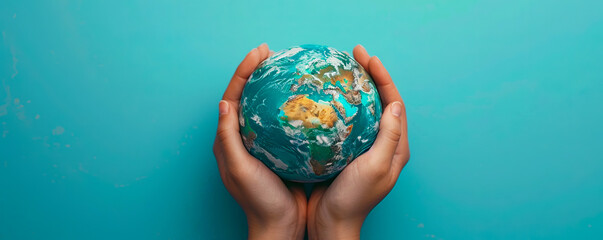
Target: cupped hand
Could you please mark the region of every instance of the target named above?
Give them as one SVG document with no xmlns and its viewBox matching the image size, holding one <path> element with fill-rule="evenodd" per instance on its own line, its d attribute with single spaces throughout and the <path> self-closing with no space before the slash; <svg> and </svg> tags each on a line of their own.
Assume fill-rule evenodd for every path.
<svg viewBox="0 0 603 240">
<path fill-rule="evenodd" d="M 222 181 L 229 192 L 242 207 L 247 217 L 249 239 L 302 239 L 304 235 L 306 219 L 306 209 L 307 201 L 302 185 L 284 182 L 261 162 L 249 154 L 243 145 L 239 132 L 238 110 L 241 94 L 248 78 L 259 64 L 269 56 L 270 52 L 267 44 L 263 44 L 248 53 L 236 70 L 219 104 L 219 123 L 213 148 Z"/>
<path fill-rule="evenodd" d="M 378 89 L 382 102 L 385 107 L 380 124 L 380 129 L 377 137 L 372 147 L 349 164 L 332 182 L 319 185 L 314 188 L 308 202 L 307 214 L 308 232 L 310 239 L 358 239 L 360 235 L 360 230 L 365 218 L 369 213 L 393 188 L 401 171 L 410 158 L 407 136 L 406 114 L 403 102 L 389 74 L 381 62 L 376 56 L 370 57 L 364 48 L 359 45 L 354 48 L 353 53 L 354 57 L 372 77 Z"/>
</svg>

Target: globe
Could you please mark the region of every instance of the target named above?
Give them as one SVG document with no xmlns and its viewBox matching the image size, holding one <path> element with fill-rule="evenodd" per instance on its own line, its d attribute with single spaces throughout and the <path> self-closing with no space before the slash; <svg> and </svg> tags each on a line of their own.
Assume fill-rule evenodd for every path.
<svg viewBox="0 0 603 240">
<path fill-rule="evenodd" d="M 259 64 L 248 80 L 242 93 L 239 111 L 240 132 L 244 145 L 248 151 L 283 179 L 298 182 L 320 182 L 333 177 L 343 170 L 353 160 L 372 146 L 378 132 L 382 109 L 380 98 L 373 80 L 363 67 L 347 54 L 330 47 L 318 45 L 303 45 L 290 48 L 277 52 Z"/>
</svg>

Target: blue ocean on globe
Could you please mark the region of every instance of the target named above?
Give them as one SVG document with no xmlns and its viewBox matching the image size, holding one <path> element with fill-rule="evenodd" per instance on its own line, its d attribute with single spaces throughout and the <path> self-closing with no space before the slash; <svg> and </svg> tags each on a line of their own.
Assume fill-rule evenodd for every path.
<svg viewBox="0 0 603 240">
<path fill-rule="evenodd" d="M 373 80 L 360 64 L 347 54 L 330 47 L 318 45 L 302 45 L 277 52 L 261 63 L 248 80 L 241 97 L 239 114 L 240 132 L 245 146 L 252 155 L 261 161 L 283 179 L 299 182 L 320 182 L 336 176 L 353 160 L 372 146 L 378 132 L 382 109 L 380 98 Z"/>
</svg>

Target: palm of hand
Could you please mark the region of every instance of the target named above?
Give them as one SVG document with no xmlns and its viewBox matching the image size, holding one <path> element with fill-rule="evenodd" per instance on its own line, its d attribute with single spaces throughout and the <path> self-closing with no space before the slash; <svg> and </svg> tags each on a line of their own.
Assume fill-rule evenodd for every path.
<svg viewBox="0 0 603 240">
<path fill-rule="evenodd" d="M 292 184 L 286 184 L 276 175 L 257 159 L 252 156 L 245 150 L 238 132 L 239 130 L 237 113 L 241 93 L 247 79 L 259 63 L 269 56 L 269 50 L 267 45 L 263 44 L 249 53 L 237 69 L 220 103 L 220 118 L 213 149 L 223 183 L 230 193 L 241 206 L 245 212 L 248 220 L 250 238 L 271 238 L 278 239 L 303 237 L 306 218 L 306 197 L 300 185 Z"/>
<path fill-rule="evenodd" d="M 303 193 L 303 189 L 293 184 L 288 186 L 276 175 L 258 160 L 248 155 L 250 164 L 243 169 L 226 173 L 223 177 L 224 184 L 228 186 L 229 191 L 235 199 L 241 199 L 240 203 L 244 209 L 254 209 L 253 215 L 255 221 L 262 225 L 273 224 L 290 225 L 295 224 L 299 214 L 306 209 L 298 209 L 299 193 Z M 301 195 L 304 199 L 305 206 L 305 196 Z"/>
<path fill-rule="evenodd" d="M 354 50 L 354 58 L 373 76 L 385 105 L 389 105 L 384 112 L 384 117 L 381 122 L 379 135 L 372 148 L 360 156 L 351 163 L 329 184 L 321 184 L 314 189 L 308 203 L 308 230 L 310 237 L 314 239 L 325 238 L 359 238 L 361 225 L 368 214 L 391 190 L 395 184 L 402 169 L 409 160 L 409 152 L 406 129 L 406 121 L 403 105 L 397 119 L 388 118 L 388 109 L 393 111 L 390 103 L 403 103 L 389 75 L 377 57 L 370 58 L 362 46 L 357 46 Z M 325 230 L 329 230 L 331 234 L 324 234 Z"/>
</svg>

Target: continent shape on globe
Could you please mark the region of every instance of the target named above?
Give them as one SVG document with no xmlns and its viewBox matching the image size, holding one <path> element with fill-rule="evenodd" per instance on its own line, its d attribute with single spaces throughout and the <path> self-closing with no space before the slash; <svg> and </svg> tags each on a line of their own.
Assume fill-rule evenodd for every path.
<svg viewBox="0 0 603 240">
<path fill-rule="evenodd" d="M 242 94 L 239 112 L 240 131 L 244 144 L 248 151 L 281 177 L 287 180 L 299 182 L 318 182 L 326 180 L 338 174 L 353 160 L 372 146 L 378 132 L 382 109 L 377 89 L 370 75 L 349 55 L 330 47 L 318 45 L 302 45 L 277 52 L 261 63 L 249 78 Z"/>
</svg>

